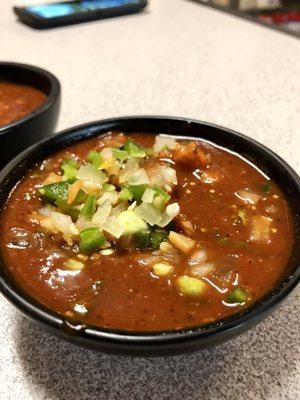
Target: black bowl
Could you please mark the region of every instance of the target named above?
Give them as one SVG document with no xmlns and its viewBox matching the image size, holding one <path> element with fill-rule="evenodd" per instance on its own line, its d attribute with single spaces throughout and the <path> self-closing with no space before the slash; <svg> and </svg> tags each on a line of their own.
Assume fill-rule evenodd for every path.
<svg viewBox="0 0 300 400">
<path fill-rule="evenodd" d="M 60 106 L 60 83 L 52 74 L 45 70 L 34 66 L 24 64 L 7 62 L 0 62 L 0 80 L 2 80 L 30 85 L 42 91 L 47 97 L 44 103 L 22 118 L 9 124 L 0 127 L 0 168 L 16 155 L 26 148 L 53 133 L 57 123 Z"/>
<path fill-rule="evenodd" d="M 252 139 L 227 129 L 201 122 L 177 118 L 159 117 L 127 117 L 106 120 L 92 123 L 73 128 L 39 143 L 26 150 L 8 164 L 0 174 L 0 206 L 2 210 L 11 190 L 15 185 L 34 164 L 56 151 L 67 145 L 89 137 L 113 130 L 119 130 L 125 132 L 139 132 L 166 133 L 176 135 L 201 138 L 223 146 L 242 155 L 255 164 L 275 181 L 283 191 L 290 205 L 295 225 L 295 246 L 285 274 L 275 288 L 261 300 L 246 310 L 235 315 L 212 324 L 199 326 L 178 331 L 135 333 L 120 330 L 104 329 L 93 326 L 73 325 L 63 317 L 41 305 L 21 289 L 10 274 L 0 253 L 0 289 L 7 298 L 27 316 L 43 326 L 49 331 L 62 338 L 76 344 L 85 346 L 102 351 L 135 355 L 165 355 L 194 350 L 210 346 L 227 340 L 250 328 L 265 317 L 289 294 L 299 281 L 300 275 L 300 214 L 300 179 L 294 171 L 280 158 L 270 150 Z"/>
</svg>

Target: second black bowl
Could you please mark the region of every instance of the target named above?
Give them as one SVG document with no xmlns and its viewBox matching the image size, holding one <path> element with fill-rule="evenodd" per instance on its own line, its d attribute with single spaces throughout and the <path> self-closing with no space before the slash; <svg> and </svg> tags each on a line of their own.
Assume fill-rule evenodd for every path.
<svg viewBox="0 0 300 400">
<path fill-rule="evenodd" d="M 60 103 L 60 84 L 56 77 L 46 70 L 31 65 L 8 62 L 0 62 L 0 80 L 23 84 L 35 87 L 43 92 L 47 97 L 43 104 L 22 118 L 9 124 L 0 127 L 0 168 L 21 151 L 33 144 L 53 133 L 55 129 L 59 115 Z"/>
<path fill-rule="evenodd" d="M 106 120 L 75 127 L 39 143 L 26 150 L 7 165 L 0 174 L 0 208 L 3 209 L 10 192 L 16 184 L 36 162 L 41 161 L 52 153 L 70 144 L 92 136 L 99 135 L 114 130 L 126 132 L 140 132 L 163 133 L 190 137 L 203 138 L 240 154 L 255 164 L 276 182 L 284 193 L 289 204 L 294 219 L 295 231 L 295 244 L 285 275 L 274 289 L 270 293 L 243 312 L 214 323 L 189 328 L 178 331 L 137 333 L 90 326 L 72 325 L 64 317 L 45 307 L 31 297 L 19 287 L 9 272 L 0 253 L 0 290 L 9 300 L 27 316 L 56 335 L 75 344 L 86 346 L 101 351 L 139 355 L 164 355 L 194 350 L 210 346 L 229 339 L 245 331 L 264 318 L 289 294 L 300 280 L 300 180 L 296 173 L 279 157 L 264 146 L 245 136 L 224 128 L 201 122 L 184 119 L 164 117 L 126 117 Z"/>
</svg>

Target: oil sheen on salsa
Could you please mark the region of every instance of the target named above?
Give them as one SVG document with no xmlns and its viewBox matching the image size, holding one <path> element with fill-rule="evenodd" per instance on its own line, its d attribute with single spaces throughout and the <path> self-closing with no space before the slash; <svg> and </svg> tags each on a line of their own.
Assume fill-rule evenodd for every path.
<svg viewBox="0 0 300 400">
<path fill-rule="evenodd" d="M 154 170 L 148 186 L 147 194 L 123 201 L 121 208 L 131 215 L 145 199 L 154 208 L 156 198 L 165 198 L 175 215 L 170 223 L 157 231 L 155 225 L 142 228 L 152 236 L 142 236 L 143 244 L 131 244 L 132 232 L 125 223 L 126 232 L 117 239 L 104 231 L 106 240 L 90 251 L 81 244 L 86 238 L 76 232 L 68 238 L 48 227 L 52 204 L 47 212 L 43 211 L 47 201 L 39 192 L 40 188 L 62 179 L 62 162 L 72 159 L 84 166 L 87 158 L 100 168 L 97 163 L 107 152 L 97 159 L 97 154 L 107 147 L 112 148 L 116 157 L 125 158 L 127 152 L 136 157 L 136 149 L 152 149 L 157 136 L 149 134 L 135 133 L 130 135 L 113 132 L 105 136 L 91 138 L 72 145 L 49 157 L 29 172 L 11 193 L 1 217 L 1 250 L 7 266 L 21 287 L 39 302 L 69 319 L 102 327 L 139 331 L 157 331 L 183 328 L 214 322 L 248 307 L 272 289 L 284 274 L 293 247 L 293 226 L 287 202 L 277 185 L 252 165 L 238 155 L 204 141 L 176 139 L 176 143 L 158 146 L 156 153 L 147 150 L 139 162 L 149 178 Z M 157 166 L 175 170 L 177 183 L 163 189 L 153 186 L 152 178 L 157 181 Z M 116 188 L 120 200 L 120 183 L 116 173 L 105 187 L 108 192 Z M 88 220 L 90 209 L 84 202 L 74 207 Z M 122 197 L 128 195 L 131 186 L 123 185 Z M 119 159 L 120 171 L 126 161 Z M 159 243 L 149 242 L 159 236 Z M 90 193 L 90 200 L 96 198 Z M 74 186 L 74 178 L 69 184 Z M 122 153 L 115 153 L 116 148 Z"/>
<path fill-rule="evenodd" d="M 35 88 L 30 86 L 17 83 L 10 82 L 4 81 L 0 81 L 0 126 L 8 124 L 22 118 L 31 112 L 38 107 L 44 102 L 46 98 L 45 94 L 41 91 Z"/>
</svg>

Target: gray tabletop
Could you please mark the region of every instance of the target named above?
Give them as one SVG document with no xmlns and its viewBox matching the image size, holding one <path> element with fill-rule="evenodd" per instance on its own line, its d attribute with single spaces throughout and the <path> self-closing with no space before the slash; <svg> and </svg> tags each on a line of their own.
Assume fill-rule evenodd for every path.
<svg viewBox="0 0 300 400">
<path fill-rule="evenodd" d="M 292 37 L 221 13 L 185 0 L 152 0 L 147 12 L 137 15 L 44 31 L 35 31 L 16 22 L 10 7 L 17 0 L 6 0 L 0 4 L 0 59 L 32 63 L 48 69 L 58 76 L 63 86 L 63 100 L 59 129 L 105 117 L 141 114 L 185 116 L 209 121 L 235 129 L 257 139 L 278 153 L 300 173 L 299 153 L 300 149 L 300 42 Z M 167 358 L 141 359 L 104 355 L 75 347 L 51 336 L 27 320 L 1 296 L 0 355 L 0 399 L 40 400 L 131 399 L 212 399 L 295 400 L 300 398 L 300 332 L 299 316 L 300 291 L 298 288 L 273 315 L 245 334 L 213 349 L 192 354 Z"/>
</svg>

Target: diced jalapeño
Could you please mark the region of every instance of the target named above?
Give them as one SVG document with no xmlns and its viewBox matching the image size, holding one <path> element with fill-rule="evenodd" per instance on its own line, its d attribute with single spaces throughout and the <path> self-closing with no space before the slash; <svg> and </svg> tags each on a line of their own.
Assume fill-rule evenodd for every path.
<svg viewBox="0 0 300 400">
<path fill-rule="evenodd" d="M 103 159 L 102 155 L 98 152 L 94 150 L 90 150 L 87 156 L 87 160 L 97 169 L 99 169 L 101 164 L 102 164 L 103 160 Z"/>
<path fill-rule="evenodd" d="M 229 303 L 239 303 L 241 304 L 246 302 L 247 298 L 247 292 L 243 289 L 238 287 L 228 294 L 227 301 Z"/>
<path fill-rule="evenodd" d="M 96 211 L 97 204 L 96 199 L 97 198 L 93 195 L 89 195 L 87 198 L 86 202 L 82 209 L 81 210 L 80 214 L 89 220 L 93 219 L 92 218 L 92 217 Z"/>
<path fill-rule="evenodd" d="M 132 157 L 142 158 L 146 156 L 146 150 L 142 147 L 137 144 L 131 140 L 129 140 L 125 143 L 124 147 L 124 150 Z"/>
<path fill-rule="evenodd" d="M 149 229 L 147 228 L 148 229 L 143 229 L 137 232 L 133 235 L 133 243 L 135 248 L 140 249 L 145 249 L 149 247 L 150 236 L 151 234 Z"/>
<path fill-rule="evenodd" d="M 56 203 L 54 202 L 58 200 L 61 201 L 67 201 L 68 191 L 68 190 L 70 183 L 71 182 L 65 181 L 62 182 L 54 183 L 44 186 L 39 189 L 40 194 L 44 197 L 51 203 Z"/>
<path fill-rule="evenodd" d="M 61 165 L 61 169 L 64 173 L 64 177 L 68 179 L 75 179 L 76 177 L 77 167 L 77 163 L 75 159 L 65 159 Z"/>
<path fill-rule="evenodd" d="M 168 236 L 169 233 L 167 231 L 160 229 L 158 229 L 151 232 L 150 242 L 150 246 L 154 249 L 158 249 L 159 248 L 161 243 L 167 240 Z"/>
<path fill-rule="evenodd" d="M 144 193 L 146 189 L 146 185 L 144 184 L 140 184 L 142 185 L 131 185 L 130 184 L 129 189 L 133 196 L 133 200 L 140 202 Z"/>
<path fill-rule="evenodd" d="M 100 248 L 105 242 L 105 237 L 102 233 L 98 228 L 89 228 L 80 232 L 80 238 L 79 249 L 81 253 L 86 254 L 91 254 Z"/>
</svg>

